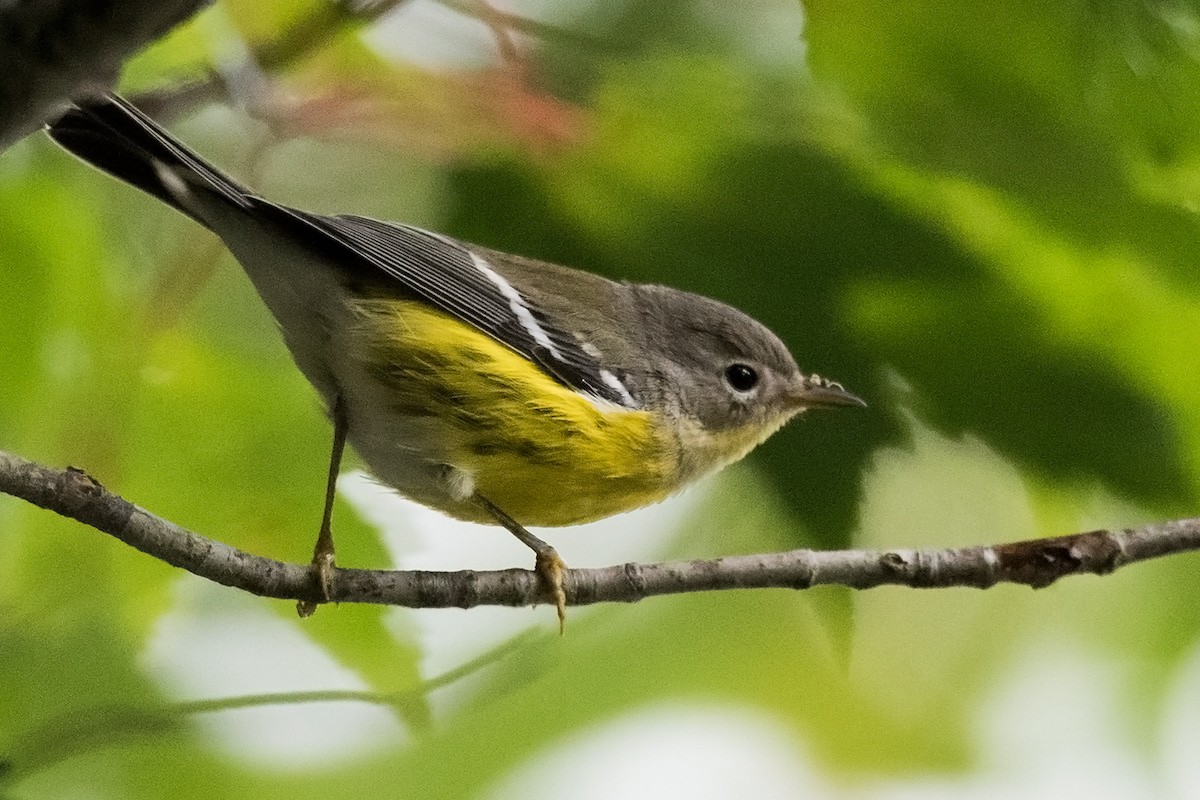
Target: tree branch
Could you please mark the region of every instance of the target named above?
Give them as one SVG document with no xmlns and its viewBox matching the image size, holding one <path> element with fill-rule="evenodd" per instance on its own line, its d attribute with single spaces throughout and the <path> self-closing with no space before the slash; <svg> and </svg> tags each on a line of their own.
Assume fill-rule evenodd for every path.
<svg viewBox="0 0 1200 800">
<path fill-rule="evenodd" d="M 89 87 L 105 87 L 113 81 L 125 59 L 187 17 L 209 0 L 12 0 L 0 3 L 0 151 L 44 122 L 59 107 Z"/>
<path fill-rule="evenodd" d="M 921 588 L 962 587 L 988 588 L 1002 582 L 1042 588 L 1065 576 L 1088 573 L 1102 575 L 1134 562 L 1200 549 L 1200 519 L 1186 519 L 1114 531 L 1104 530 L 1004 544 L 933 550 L 805 550 L 701 560 L 569 570 L 564 581 L 569 605 L 633 601 L 656 595 L 743 588 L 808 588 L 820 585 L 840 585 L 862 590 L 888 584 Z M 79 469 L 55 470 L 0 451 L 0 491 L 92 526 L 153 557 L 207 579 L 269 598 L 321 601 L 309 567 L 280 562 L 247 553 L 203 537 L 156 516 L 111 493 Z M 535 572 L 518 569 L 450 572 L 337 569 L 332 584 L 331 600 L 422 608 L 529 605 L 547 601 Z"/>
</svg>

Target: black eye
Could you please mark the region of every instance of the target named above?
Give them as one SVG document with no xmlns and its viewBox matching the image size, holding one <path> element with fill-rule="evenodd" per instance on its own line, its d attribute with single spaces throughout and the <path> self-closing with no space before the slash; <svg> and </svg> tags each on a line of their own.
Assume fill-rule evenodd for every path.
<svg viewBox="0 0 1200 800">
<path fill-rule="evenodd" d="M 729 386 L 739 392 L 748 392 L 756 386 L 759 380 L 758 374 L 751 366 L 741 363 L 735 363 L 726 368 L 724 375 Z"/>
</svg>

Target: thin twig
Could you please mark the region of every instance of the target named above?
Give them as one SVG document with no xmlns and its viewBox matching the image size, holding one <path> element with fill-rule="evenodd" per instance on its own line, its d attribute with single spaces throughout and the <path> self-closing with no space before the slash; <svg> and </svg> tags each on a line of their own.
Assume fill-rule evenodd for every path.
<svg viewBox="0 0 1200 800">
<path fill-rule="evenodd" d="M 769 588 L 804 589 L 819 585 L 840 585 L 861 590 L 889 584 L 920 588 L 963 587 L 987 588 L 1002 582 L 1042 588 L 1065 576 L 1086 573 L 1103 575 L 1130 563 L 1200 549 L 1200 519 L 1186 519 L 1114 531 L 1102 530 L 1005 544 L 933 550 L 802 550 L 701 560 L 568 570 L 564 582 L 569 605 L 577 606 L 605 602 L 632 602 L 658 595 L 730 589 Z M 80 469 L 53 470 L 0 451 L 0 491 L 92 526 L 156 558 L 210 580 L 261 596 L 292 600 L 323 600 L 309 567 L 285 563 L 253 555 L 206 538 L 156 516 L 111 493 Z M 530 605 L 547 601 L 535 572 L 518 569 L 450 572 L 336 569 L 330 600 L 424 608 Z"/>
<path fill-rule="evenodd" d="M 522 34 L 549 41 L 559 41 L 565 44 L 581 45 L 595 50 L 615 52 L 629 47 L 627 43 L 609 40 L 571 29 L 540 21 L 511 12 L 491 7 L 487 13 L 507 28 Z M 465 16 L 480 17 L 478 5 L 474 0 L 435 0 L 441 5 Z"/>
<path fill-rule="evenodd" d="M 269 693 L 187 701 L 140 707 L 110 706 L 76 710 L 45 723 L 20 737 L 0 765 L 0 783 L 17 782 L 32 774 L 84 753 L 158 736 L 177 727 L 185 716 L 257 707 L 332 702 L 356 702 L 388 706 L 401 711 L 427 697 L 429 693 L 452 684 L 502 660 L 529 643 L 537 632 L 530 630 L 460 665 L 407 690 L 386 693 L 357 690 L 326 690 Z"/>
<path fill-rule="evenodd" d="M 378 0 L 374 2 L 341 1 L 322 5 L 274 38 L 251 47 L 249 57 L 254 69 L 269 74 L 301 62 L 328 44 L 332 39 L 351 30 L 364 26 L 404 4 L 408 0 Z M 208 69 L 197 78 L 140 94 L 132 98 L 135 105 L 156 119 L 170 118 L 201 105 L 226 97 L 229 91 L 225 75 L 215 69 Z"/>
</svg>

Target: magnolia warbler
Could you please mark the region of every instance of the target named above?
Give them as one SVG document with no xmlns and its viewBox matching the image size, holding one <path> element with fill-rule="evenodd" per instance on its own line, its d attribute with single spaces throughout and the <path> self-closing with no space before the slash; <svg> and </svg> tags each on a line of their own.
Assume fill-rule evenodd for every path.
<svg viewBox="0 0 1200 800">
<path fill-rule="evenodd" d="M 279 326 L 297 366 L 320 394 L 333 421 L 334 437 L 323 518 L 313 557 L 315 577 L 327 601 L 335 563 L 330 518 L 343 446 L 348 440 L 377 478 L 407 497 L 460 519 L 502 525 L 530 547 L 562 621 L 564 613 L 563 563 L 554 549 L 523 526 L 573 526 L 662 500 L 691 482 L 736 461 L 806 408 L 866 405 L 836 382 L 801 372 L 787 348 L 770 330 L 738 310 L 710 299 L 663 286 L 615 282 L 590 273 L 499 252 L 410 226 L 356 216 L 312 214 L 262 199 L 220 172 L 123 99 L 111 94 L 78 103 L 47 129 L 51 138 L 81 159 L 174 207 L 218 235 L 241 264 Z M 302 601 L 299 613 L 309 615 L 317 605 Z"/>
</svg>

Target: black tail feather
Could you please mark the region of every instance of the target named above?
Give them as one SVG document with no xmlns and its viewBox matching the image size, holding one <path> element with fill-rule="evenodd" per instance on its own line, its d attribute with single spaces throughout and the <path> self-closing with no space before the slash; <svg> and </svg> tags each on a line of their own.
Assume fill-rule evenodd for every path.
<svg viewBox="0 0 1200 800">
<path fill-rule="evenodd" d="M 171 185 L 164 177 L 164 170 L 174 175 L 190 188 L 206 190 L 240 206 L 248 206 L 250 193 L 194 153 L 139 110 L 114 94 L 106 95 L 80 102 L 47 128 L 49 136 L 70 152 L 90 164 L 150 194 L 203 224 L 208 224 L 181 200 L 178 185 Z"/>
</svg>

